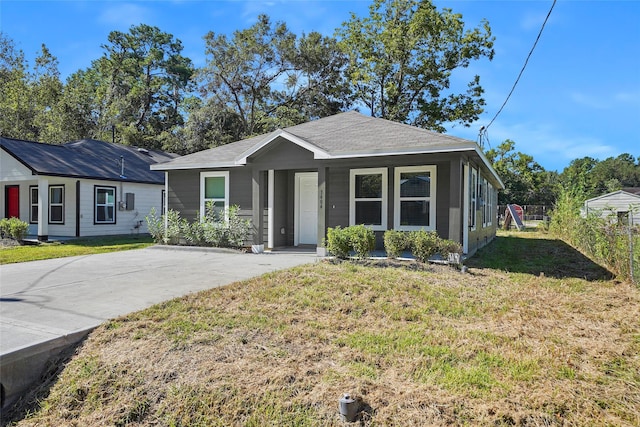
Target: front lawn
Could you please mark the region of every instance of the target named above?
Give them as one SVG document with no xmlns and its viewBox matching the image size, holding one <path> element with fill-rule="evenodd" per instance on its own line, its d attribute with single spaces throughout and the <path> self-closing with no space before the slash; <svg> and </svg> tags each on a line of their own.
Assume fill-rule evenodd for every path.
<svg viewBox="0 0 640 427">
<path fill-rule="evenodd" d="M 45 376 L 53 379 L 28 398 L 32 412 L 16 425 L 259 426 L 343 426 L 338 414 L 338 399 L 348 392 L 360 402 L 360 425 L 370 426 L 479 425 L 491 426 L 640 425 L 640 291 L 633 285 L 609 279 L 606 271 L 587 261 L 567 245 L 534 233 L 504 234 L 468 262 L 468 274 L 445 266 L 429 266 L 423 269 L 365 266 L 347 262 L 318 262 L 166 302 L 134 314 L 110 321 L 93 332 L 57 377 L 55 368 Z"/>
<path fill-rule="evenodd" d="M 82 255 L 87 255 L 108 252 L 143 248 L 153 244 L 153 240 L 148 236 L 143 235 L 135 236 L 128 236 L 115 236 L 77 239 L 61 242 L 44 243 L 32 245 L 28 244 L 16 246 L 6 246 L 0 247 L 0 264 L 6 264 L 64 257 Z"/>
</svg>

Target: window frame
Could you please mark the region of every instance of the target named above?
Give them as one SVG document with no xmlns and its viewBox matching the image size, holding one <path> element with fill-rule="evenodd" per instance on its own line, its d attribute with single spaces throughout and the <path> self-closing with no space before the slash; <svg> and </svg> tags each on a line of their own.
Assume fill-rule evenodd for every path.
<svg viewBox="0 0 640 427">
<path fill-rule="evenodd" d="M 38 200 L 39 195 L 38 192 L 38 185 L 34 186 L 29 186 L 29 222 L 32 224 L 38 224 L 39 205 Z M 33 214 L 34 214 L 33 210 L 34 206 L 36 210 L 35 213 L 35 219 Z M 34 189 L 35 191 L 35 199 L 34 196 Z"/>
<path fill-rule="evenodd" d="M 371 201 L 381 201 L 381 224 L 364 224 L 374 231 L 386 231 L 388 226 L 387 222 L 388 212 L 388 169 L 385 167 L 379 167 L 377 168 L 368 168 L 350 169 L 349 198 L 349 225 L 356 225 L 356 203 L 360 201 L 364 202 Z M 381 175 L 381 181 L 382 185 L 381 192 L 381 197 L 371 198 L 360 198 L 356 199 L 355 194 L 356 177 L 362 175 Z"/>
<path fill-rule="evenodd" d="M 436 215 L 437 165 L 421 165 L 419 166 L 410 166 L 396 167 L 394 171 L 394 229 L 404 231 L 408 231 L 425 230 L 429 231 L 436 230 Z M 406 172 L 408 173 L 417 172 L 429 172 L 430 178 L 429 196 L 411 197 L 401 197 L 401 174 Z M 401 205 L 402 201 L 429 201 L 429 225 L 401 225 Z"/>
<path fill-rule="evenodd" d="M 224 220 L 228 222 L 229 218 L 229 171 L 208 171 L 200 173 L 200 196 L 199 200 L 200 210 L 200 221 L 205 221 L 206 205 L 208 201 L 224 201 Z M 217 177 L 223 177 L 225 180 L 224 186 L 225 190 L 225 198 L 205 198 L 206 182 L 206 178 L 215 178 Z"/>
<path fill-rule="evenodd" d="M 114 186 L 110 186 L 94 185 L 94 225 L 109 225 L 116 224 L 117 220 L 117 210 L 116 206 L 117 194 L 117 188 Z M 109 221 L 98 221 L 98 206 L 113 206 L 113 219 Z M 97 201 L 98 197 L 98 190 L 113 190 L 113 203 L 111 204 L 106 203 L 104 204 L 98 205 Z"/>
<path fill-rule="evenodd" d="M 65 186 L 61 184 L 59 185 L 49 185 L 48 214 L 48 224 L 65 224 Z M 59 203 L 52 203 L 52 190 L 61 188 L 62 193 L 61 202 Z M 52 207 L 61 207 L 61 220 L 57 221 L 52 220 Z"/>
<path fill-rule="evenodd" d="M 477 168 L 471 167 L 470 181 L 469 184 L 471 190 L 469 195 L 470 199 L 469 223 L 469 227 L 471 231 L 475 231 L 477 228 L 477 208 L 478 172 Z"/>
</svg>

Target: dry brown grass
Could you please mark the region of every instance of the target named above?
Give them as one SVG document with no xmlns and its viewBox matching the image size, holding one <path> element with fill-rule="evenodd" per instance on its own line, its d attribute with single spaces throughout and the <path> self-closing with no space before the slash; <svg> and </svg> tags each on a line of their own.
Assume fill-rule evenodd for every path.
<svg viewBox="0 0 640 427">
<path fill-rule="evenodd" d="M 16 425 L 88 426 L 92 425 L 255 426 L 269 425 L 342 426 L 337 411 L 339 398 L 347 391 L 360 400 L 360 426 L 481 425 L 549 426 L 554 425 L 640 425 L 640 292 L 631 284 L 488 269 L 476 260 L 468 274 L 437 266 L 421 270 L 323 262 L 267 275 L 260 278 L 174 300 L 105 324 L 90 336 L 65 368 L 38 409 Z M 556 263 L 576 255 L 566 251 Z"/>
</svg>

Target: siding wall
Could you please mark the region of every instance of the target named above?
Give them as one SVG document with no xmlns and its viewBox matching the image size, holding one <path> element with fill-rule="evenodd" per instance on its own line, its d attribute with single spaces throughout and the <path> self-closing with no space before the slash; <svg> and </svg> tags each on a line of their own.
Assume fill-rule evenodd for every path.
<svg viewBox="0 0 640 427">
<path fill-rule="evenodd" d="M 266 246 L 268 239 L 267 202 L 267 170 L 274 169 L 274 246 L 292 246 L 294 239 L 294 178 L 296 172 L 327 170 L 327 187 L 323 199 L 326 227 L 345 226 L 349 224 L 349 187 L 350 169 L 388 167 L 388 216 L 387 229 L 392 229 L 394 224 L 394 167 L 406 166 L 435 165 L 437 169 L 436 182 L 436 230 L 442 238 L 454 238 L 459 241 L 462 237 L 462 218 L 469 213 L 464 211 L 463 189 L 462 174 L 464 158 L 458 153 L 429 154 L 326 160 L 314 160 L 312 153 L 286 140 L 277 140 L 249 158 L 246 166 L 230 168 L 230 203 L 240 205 L 242 217 L 253 219 L 253 200 L 264 200 L 264 206 L 260 206 L 262 231 L 261 236 Z M 169 208 L 179 210 L 182 216 L 191 220 L 199 208 L 199 178 L 201 170 L 179 171 L 169 171 Z M 476 231 L 469 234 L 470 252 L 487 243 L 495 235 L 496 221 L 489 227 L 482 228 L 480 206 L 477 213 L 480 222 Z M 253 171 L 258 171 L 264 185 L 262 198 L 253 198 Z M 377 232 L 378 247 L 382 247 L 382 232 Z"/>
<path fill-rule="evenodd" d="M 629 222 L 633 225 L 640 225 L 640 197 L 626 192 L 619 191 L 593 199 L 585 201 L 585 209 L 587 213 L 595 212 L 599 212 L 602 217 L 609 217 L 617 222 L 617 212 L 629 212 Z"/>
<path fill-rule="evenodd" d="M 132 183 L 125 182 L 121 183 L 98 180 L 79 180 L 75 178 L 55 177 L 47 177 L 49 186 L 64 186 L 64 220 L 62 224 L 48 224 L 48 236 L 75 237 L 77 225 L 76 221 L 77 213 L 77 182 L 80 182 L 79 208 L 80 224 L 80 237 L 91 236 L 148 233 L 145 217 L 154 206 L 158 213 L 161 209 L 163 185 Z M 94 190 L 95 186 L 114 187 L 116 191 L 116 224 L 94 224 Z M 4 217 L 4 193 L 6 185 L 19 185 L 20 209 L 20 219 L 29 223 L 28 235 L 38 235 L 38 223 L 30 223 L 30 188 L 37 187 L 38 183 L 37 177 L 30 175 L 31 179 L 12 182 L 3 182 L 1 192 L 2 205 L 0 211 Z M 126 192 L 135 194 L 135 210 L 118 210 L 118 201 L 124 201 Z M 140 227 L 135 228 L 141 220 Z"/>
</svg>

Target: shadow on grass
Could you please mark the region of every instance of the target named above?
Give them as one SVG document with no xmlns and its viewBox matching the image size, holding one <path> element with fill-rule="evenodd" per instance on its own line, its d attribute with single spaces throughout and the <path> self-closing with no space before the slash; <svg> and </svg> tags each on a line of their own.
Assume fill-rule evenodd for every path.
<svg viewBox="0 0 640 427">
<path fill-rule="evenodd" d="M 468 266 L 474 268 L 489 268 L 518 273 L 523 273 L 535 275 L 543 275 L 547 277 L 560 278 L 574 277 L 591 281 L 612 279 L 614 275 L 606 269 L 594 262 L 572 247 L 561 240 L 548 238 L 534 237 L 525 234 L 521 235 L 498 236 L 464 263 Z"/>
</svg>

